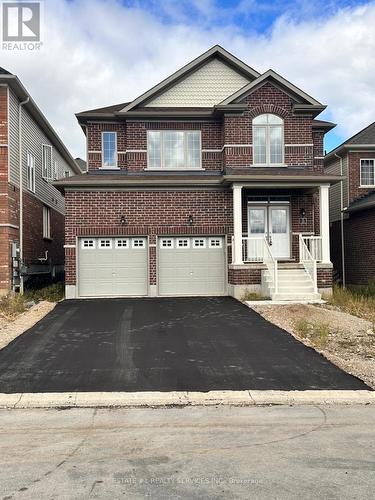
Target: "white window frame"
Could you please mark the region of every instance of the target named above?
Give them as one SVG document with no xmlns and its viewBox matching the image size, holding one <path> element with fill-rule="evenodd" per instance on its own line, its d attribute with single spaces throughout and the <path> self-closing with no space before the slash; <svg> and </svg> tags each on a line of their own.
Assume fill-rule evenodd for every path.
<svg viewBox="0 0 375 500">
<path fill-rule="evenodd" d="M 51 208 L 45 205 L 43 205 L 43 238 L 46 239 L 52 239 L 51 236 Z"/>
<path fill-rule="evenodd" d="M 42 144 L 42 178 L 48 181 L 54 180 L 53 179 L 53 149 L 51 145 L 47 144 Z M 50 165 L 46 165 L 45 162 L 45 150 L 48 148 L 50 151 Z"/>
<path fill-rule="evenodd" d="M 252 144 L 253 166 L 256 167 L 285 167 L 285 154 L 284 125 L 284 120 L 279 116 L 274 113 L 261 113 L 253 118 L 252 125 Z M 281 163 L 271 163 L 270 159 L 271 155 L 270 133 L 270 129 L 275 127 L 281 127 L 282 133 L 281 142 L 282 140 L 282 159 Z M 265 163 L 255 163 L 255 149 L 254 136 L 255 138 L 254 130 L 257 128 L 265 128 L 266 130 L 265 144 L 266 154 L 266 159 Z M 268 123 L 264 124 L 254 124 L 254 119 L 264 115 L 273 115 L 278 117 L 283 122 L 278 124 L 272 124 Z"/>
<path fill-rule="evenodd" d="M 190 247 L 190 238 L 185 238 L 181 237 L 183 238 L 177 238 L 176 241 L 176 249 L 182 250 L 185 249 L 189 249 Z M 187 243 L 187 245 L 181 245 L 180 247 L 180 241 L 186 241 Z"/>
<path fill-rule="evenodd" d="M 139 238 L 133 238 L 132 241 L 132 248 L 135 249 L 142 249 L 146 248 L 146 244 L 145 239 Z M 142 245 L 135 244 L 135 242 L 140 242 L 141 244 Z"/>
<path fill-rule="evenodd" d="M 151 129 L 147 131 L 147 170 L 165 170 L 169 171 L 198 170 L 203 170 L 202 165 L 202 135 L 201 130 L 182 130 L 178 129 L 174 130 L 170 129 L 156 130 Z M 187 154 L 187 141 L 185 138 L 188 132 L 194 132 L 199 134 L 199 148 L 200 152 L 199 159 L 199 167 L 190 167 L 186 166 L 182 167 L 164 167 L 164 134 L 169 132 L 182 132 L 184 135 L 184 162 L 186 162 Z M 150 166 L 150 160 L 149 156 L 150 151 L 149 144 L 149 132 L 156 133 L 154 132 L 160 133 L 160 167 L 156 167 Z"/>
<path fill-rule="evenodd" d="M 105 130 L 101 132 L 101 168 L 104 169 L 110 169 L 108 170 L 118 169 L 118 157 L 117 136 L 117 131 L 109 130 Z M 104 134 L 106 134 L 107 133 L 114 134 L 115 136 L 115 164 L 113 165 L 107 166 L 109 165 L 104 165 Z"/>
<path fill-rule="evenodd" d="M 108 250 L 112 249 L 112 240 L 111 238 L 107 238 L 103 237 L 104 238 L 99 238 L 98 243 L 98 249 Z M 106 246 L 102 246 L 102 241 L 109 241 L 109 246 L 105 245 Z"/>
<path fill-rule="evenodd" d="M 29 151 L 27 151 L 27 189 L 32 192 L 35 193 L 36 187 L 36 182 L 35 178 L 36 174 L 35 165 L 35 156 Z"/>
<path fill-rule="evenodd" d="M 193 238 L 193 248 L 198 249 L 205 249 L 206 247 L 206 238 L 201 238 L 195 237 L 197 238 Z M 197 246 L 196 241 L 203 241 L 203 245 L 198 245 Z"/>
<path fill-rule="evenodd" d="M 115 248 L 118 249 L 128 249 L 130 245 L 129 244 L 129 239 L 127 238 L 116 238 L 115 241 Z M 125 242 L 125 245 L 119 245 L 120 240 L 121 242 Z"/>
<path fill-rule="evenodd" d="M 209 248 L 218 248 L 218 249 L 222 248 L 222 238 L 216 237 L 218 238 L 209 238 Z M 211 243 L 214 241 L 219 243 L 218 245 L 214 244 Z"/>
<path fill-rule="evenodd" d="M 174 243 L 173 238 L 161 238 L 160 241 L 160 248 L 163 249 L 173 249 L 174 247 Z M 164 242 L 168 242 L 171 244 L 169 245 L 164 245 Z"/>
<path fill-rule="evenodd" d="M 88 250 L 94 250 L 96 247 L 96 242 L 94 238 L 85 238 L 81 240 L 81 249 Z M 93 243 L 93 245 L 91 246 L 85 246 L 84 242 L 89 241 Z"/>
<path fill-rule="evenodd" d="M 370 188 L 374 188 L 375 186 L 375 158 L 361 158 L 360 161 L 360 187 L 363 188 L 367 189 Z M 363 184 L 362 181 L 362 161 L 371 161 L 373 162 L 374 178 L 374 183 L 372 184 Z"/>
</svg>

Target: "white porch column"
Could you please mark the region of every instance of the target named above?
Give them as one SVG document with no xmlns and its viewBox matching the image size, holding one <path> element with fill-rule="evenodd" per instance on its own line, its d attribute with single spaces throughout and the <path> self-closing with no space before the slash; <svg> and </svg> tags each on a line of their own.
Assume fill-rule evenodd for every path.
<svg viewBox="0 0 375 500">
<path fill-rule="evenodd" d="M 329 185 L 320 185 L 319 188 L 320 212 L 320 235 L 322 239 L 322 263 L 330 263 L 330 234 L 329 211 Z"/>
<path fill-rule="evenodd" d="M 243 264 L 242 247 L 242 185 L 233 184 L 232 188 L 233 190 L 233 215 L 234 237 L 234 248 L 232 248 L 233 257 L 233 264 Z"/>
</svg>

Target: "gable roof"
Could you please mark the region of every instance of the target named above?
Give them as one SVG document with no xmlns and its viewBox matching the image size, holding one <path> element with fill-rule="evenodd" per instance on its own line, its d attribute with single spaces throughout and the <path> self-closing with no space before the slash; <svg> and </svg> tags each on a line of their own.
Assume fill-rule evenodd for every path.
<svg viewBox="0 0 375 500">
<path fill-rule="evenodd" d="M 168 89 L 188 75 L 192 73 L 201 67 L 211 59 L 218 58 L 251 81 L 259 77 L 260 75 L 257 71 L 250 67 L 220 46 L 216 45 L 174 73 L 170 76 L 141 95 L 123 108 L 119 113 L 125 113 L 133 109 L 137 106 L 151 100 L 151 98 Z"/>
<path fill-rule="evenodd" d="M 357 133 L 352 136 L 334 149 L 326 155 L 325 159 L 330 160 L 334 155 L 344 151 L 348 149 L 360 149 L 364 147 L 367 149 L 375 149 L 375 121 Z"/>
<path fill-rule="evenodd" d="M 270 69 L 244 87 L 233 94 L 221 102 L 220 104 L 225 105 L 237 102 L 255 90 L 260 85 L 268 81 L 272 81 L 280 85 L 295 96 L 299 100 L 301 104 L 307 104 L 311 106 L 316 106 L 324 108 L 326 107 L 280 75 L 271 69 Z"/>
</svg>

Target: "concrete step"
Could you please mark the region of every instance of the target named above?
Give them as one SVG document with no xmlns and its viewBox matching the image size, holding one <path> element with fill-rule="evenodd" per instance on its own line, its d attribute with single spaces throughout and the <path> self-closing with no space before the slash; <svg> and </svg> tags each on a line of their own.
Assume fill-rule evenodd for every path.
<svg viewBox="0 0 375 500">
<path fill-rule="evenodd" d="M 318 293 L 305 293 L 301 294 L 297 293 L 271 293 L 271 299 L 273 300 L 292 301 L 307 301 L 320 300 L 322 296 Z"/>
</svg>

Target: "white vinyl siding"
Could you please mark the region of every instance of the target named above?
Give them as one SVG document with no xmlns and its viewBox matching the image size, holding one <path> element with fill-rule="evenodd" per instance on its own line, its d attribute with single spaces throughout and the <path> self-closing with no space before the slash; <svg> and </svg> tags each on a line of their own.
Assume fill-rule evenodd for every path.
<svg viewBox="0 0 375 500">
<path fill-rule="evenodd" d="M 337 221 L 341 219 L 341 182 L 339 182 L 330 186 L 329 195 L 329 200 L 330 222 Z M 348 186 L 347 173 L 348 165 L 347 154 L 343 158 L 343 174 L 344 178 L 343 183 L 343 209 L 348 205 Z M 327 174 L 334 175 L 341 175 L 340 164 L 340 158 L 333 158 L 329 163 L 325 170 Z"/>
<path fill-rule="evenodd" d="M 42 144 L 42 175 L 44 179 L 48 180 L 52 180 L 53 178 L 52 157 L 52 146 L 44 144 Z"/>
<path fill-rule="evenodd" d="M 283 120 L 278 116 L 271 114 L 264 114 L 258 116 L 253 119 L 253 164 L 261 166 L 279 166 L 284 164 L 284 141 L 283 137 L 284 133 L 283 128 Z"/>
<path fill-rule="evenodd" d="M 117 168 L 117 136 L 116 132 L 110 131 L 103 131 L 102 134 L 102 168 Z"/>
<path fill-rule="evenodd" d="M 50 239 L 51 237 L 51 210 L 48 206 L 43 206 L 43 238 Z"/>
<path fill-rule="evenodd" d="M 165 169 L 174 170 L 185 169 L 189 170 L 201 168 L 201 135 L 200 131 L 176 131 L 165 130 L 161 131 L 148 131 L 147 138 L 148 162 L 148 168 L 153 169 Z"/>
<path fill-rule="evenodd" d="M 64 198 L 58 190 L 53 186 L 51 182 L 46 182 L 42 175 L 42 144 L 53 146 L 52 143 L 33 118 L 25 108 L 22 108 L 23 153 L 22 154 L 23 172 L 24 188 L 28 189 L 27 180 L 27 153 L 32 154 L 35 159 L 35 192 L 34 196 L 43 203 L 51 206 L 60 213 L 64 213 Z M 10 166 L 9 179 L 11 184 L 17 187 L 19 186 L 18 132 L 18 101 L 13 92 L 9 89 L 9 154 Z M 74 173 L 70 166 L 62 156 L 56 147 L 52 147 L 52 157 L 53 165 L 56 165 L 56 178 L 64 178 L 64 172 L 69 172 L 72 176 Z"/>
<path fill-rule="evenodd" d="M 27 152 L 27 186 L 28 190 L 34 193 L 35 191 L 35 157 L 29 152 Z"/>
<path fill-rule="evenodd" d="M 375 160 L 373 159 L 361 159 L 360 162 L 360 183 L 361 187 L 375 187 Z"/>
</svg>

